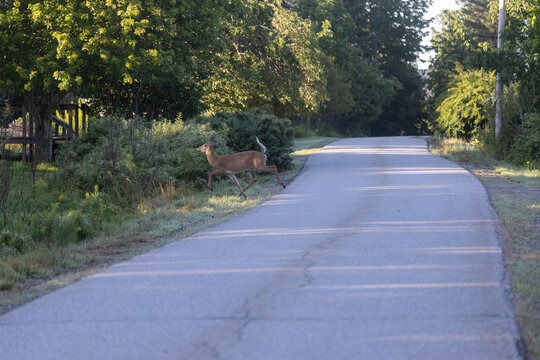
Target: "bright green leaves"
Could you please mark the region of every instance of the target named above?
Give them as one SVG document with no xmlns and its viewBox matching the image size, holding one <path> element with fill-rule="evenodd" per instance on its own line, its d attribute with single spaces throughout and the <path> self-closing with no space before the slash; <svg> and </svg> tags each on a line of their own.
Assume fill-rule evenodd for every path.
<svg viewBox="0 0 540 360">
<path fill-rule="evenodd" d="M 227 10 L 223 24 L 224 34 L 221 38 L 223 50 L 210 61 L 211 75 L 205 82 L 203 99 L 207 107 L 213 112 L 228 110 L 243 110 L 268 104 L 272 106 L 273 112 L 281 116 L 303 115 L 311 113 L 317 110 L 326 97 L 326 83 L 321 54 L 317 40 L 308 20 L 302 19 L 296 12 L 282 8 L 274 1 L 235 1 Z"/>
<path fill-rule="evenodd" d="M 456 74 L 452 79 L 445 99 L 437 109 L 439 116 L 437 119 L 438 126 L 446 136 L 458 137 L 468 140 L 478 137 L 481 130 L 488 122 L 489 109 L 493 106 L 495 79 L 495 73 L 482 70 L 465 70 L 459 66 Z"/>
<path fill-rule="evenodd" d="M 538 47 L 534 51 L 534 43 L 540 36 L 540 27 L 534 23 L 534 14 L 539 12 L 539 6 L 525 0 L 506 0 L 506 21 L 504 34 L 504 51 L 496 50 L 498 6 L 498 0 L 464 0 L 460 10 L 442 12 L 442 29 L 434 34 L 432 42 L 436 55 L 430 67 L 428 84 L 432 95 L 430 101 L 434 122 L 434 128 L 447 135 L 460 136 L 468 139 L 476 137 L 484 129 L 489 142 L 489 134 L 493 129 L 487 122 L 486 110 L 491 103 L 485 100 L 487 95 L 494 91 L 493 75 L 490 71 L 502 71 L 503 79 L 507 88 L 504 97 L 504 130 L 506 147 L 510 149 L 512 142 L 519 142 L 529 113 L 537 113 L 540 109 L 538 84 L 540 80 L 540 64 L 538 60 Z"/>
</svg>

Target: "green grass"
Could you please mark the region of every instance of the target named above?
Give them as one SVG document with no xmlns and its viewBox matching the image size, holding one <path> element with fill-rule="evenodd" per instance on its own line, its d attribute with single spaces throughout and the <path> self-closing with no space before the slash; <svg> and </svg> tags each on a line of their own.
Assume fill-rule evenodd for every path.
<svg viewBox="0 0 540 360">
<path fill-rule="evenodd" d="M 492 197 L 493 205 L 503 222 L 510 235 L 508 239 L 511 251 L 508 265 L 512 275 L 512 285 L 514 292 L 517 296 L 515 303 L 517 319 L 522 326 L 525 339 L 528 345 L 528 349 L 531 359 L 540 359 L 540 244 L 538 244 L 538 226 L 537 222 L 540 217 L 540 205 L 537 200 L 524 198 L 517 199 L 510 195 L 504 194 L 499 194 Z"/>
<path fill-rule="evenodd" d="M 495 167 L 495 170 L 502 175 L 513 181 L 531 186 L 540 187 L 540 170 L 536 169 L 530 169 L 521 167 L 516 167 L 510 164 L 504 163 Z"/>
<path fill-rule="evenodd" d="M 468 143 L 461 139 L 449 138 L 437 139 L 439 138 L 430 138 L 428 141 L 432 152 L 453 161 L 462 162 L 479 163 L 494 168 L 500 174 L 512 181 L 532 186 L 540 187 L 540 169 L 531 169 L 526 166 L 517 166 L 508 162 L 498 160 L 486 152 L 477 144 Z"/>
<path fill-rule="evenodd" d="M 436 154 L 454 161 L 460 161 L 475 162 L 488 163 L 493 160 L 488 156 L 475 144 L 468 143 L 460 139 L 450 138 L 436 138 L 432 137 L 428 139 L 428 143 L 432 152 Z"/>
<path fill-rule="evenodd" d="M 325 145 L 339 139 L 334 137 L 320 137 L 314 136 L 305 138 L 295 139 L 293 147 L 293 155 L 297 155 L 298 152 L 306 151 L 312 149 L 316 148 L 320 148 Z"/>
<path fill-rule="evenodd" d="M 75 194 L 45 186 L 45 181 L 35 188 L 38 201 L 28 202 L 28 206 L 39 205 L 39 213 L 35 218 L 46 218 L 51 212 L 51 207 L 67 213 L 76 209 L 86 209 L 94 215 L 104 217 L 98 221 L 100 229 L 95 236 L 81 241 L 49 239 L 38 241 L 33 239 L 23 251 L 0 251 L 0 313 L 5 312 L 42 294 L 76 280 L 92 271 L 188 236 L 258 205 L 281 189 L 272 174 L 260 174 L 259 181 L 247 191 L 248 199 L 238 196 L 239 191 L 229 179 L 214 179 L 211 190 L 204 188 L 200 190 L 186 184 L 165 184 L 157 195 L 151 198 L 140 199 L 139 204 L 129 211 L 121 211 L 96 189 L 81 200 L 77 200 Z M 32 188 L 28 165 L 18 163 L 12 184 L 23 185 L 25 189 Z M 292 169 L 280 173 L 281 180 L 287 184 L 300 172 L 307 156 L 294 156 Z M 294 148 L 298 151 L 321 146 L 335 139 L 331 138 L 311 137 L 297 141 Z M 49 166 L 39 166 L 39 178 L 54 177 L 59 170 Z M 237 177 L 243 186 L 249 181 L 249 176 L 241 175 Z M 44 226 L 41 222 L 36 225 L 38 233 Z M 65 218 L 61 213 L 55 223 Z M 12 189 L 15 195 L 21 189 Z"/>
</svg>

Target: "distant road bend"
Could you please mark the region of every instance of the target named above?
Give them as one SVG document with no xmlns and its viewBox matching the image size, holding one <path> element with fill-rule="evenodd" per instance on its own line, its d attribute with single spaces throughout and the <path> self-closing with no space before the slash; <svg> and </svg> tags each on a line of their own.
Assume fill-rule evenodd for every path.
<svg viewBox="0 0 540 360">
<path fill-rule="evenodd" d="M 417 359 L 479 360 L 520 359 L 518 331 L 514 320 L 497 231 L 498 224 L 482 185 L 470 174 L 455 164 L 430 154 L 422 137 L 348 139 L 335 142 L 310 158 L 301 174 L 284 190 L 260 206 L 218 226 L 111 267 L 32 302 L 0 317 L 0 360 L 53 359 L 247 359 L 322 359 Z"/>
</svg>

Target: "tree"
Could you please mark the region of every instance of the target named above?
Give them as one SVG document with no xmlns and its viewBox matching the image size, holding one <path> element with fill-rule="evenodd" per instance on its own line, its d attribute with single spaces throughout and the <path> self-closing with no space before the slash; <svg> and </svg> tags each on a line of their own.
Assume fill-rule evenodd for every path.
<svg viewBox="0 0 540 360">
<path fill-rule="evenodd" d="M 447 96 L 437 109 L 439 115 L 437 122 L 444 135 L 462 138 L 469 140 L 478 137 L 479 133 L 487 123 L 489 116 L 490 100 L 493 96 L 495 80 L 495 73 L 482 70 L 468 70 L 458 67 L 457 73 L 450 83 Z"/>
<path fill-rule="evenodd" d="M 428 111 L 435 115 L 435 111 L 445 98 L 451 81 L 457 74 L 457 68 L 467 66 L 478 70 L 482 67 L 492 68 L 483 61 L 473 60 L 476 54 L 483 53 L 494 46 L 496 39 L 496 25 L 493 18 L 490 5 L 494 0 L 465 0 L 461 2 L 462 8 L 454 11 L 445 10 L 439 15 L 442 23 L 441 30 L 437 32 L 433 31 L 432 46 L 435 52 L 435 57 L 429 67 L 427 84 L 430 92 L 430 97 L 428 101 Z"/>
<path fill-rule="evenodd" d="M 204 82 L 204 103 L 211 112 L 230 110 L 244 110 L 270 104 L 273 113 L 279 116 L 305 115 L 317 111 L 326 97 L 326 80 L 322 65 L 323 57 L 309 22 L 299 17 L 297 13 L 281 7 L 281 1 L 273 0 L 255 0 L 243 1 L 237 0 L 231 2 L 231 6 L 227 7 L 223 23 L 222 48 L 209 63 L 210 75 Z"/>
<path fill-rule="evenodd" d="M 461 11 L 451 11 L 445 10 L 439 15 L 442 23 L 441 29 L 438 33 L 433 30 L 432 40 L 431 41 L 435 56 L 428 70 L 428 79 L 427 84 L 430 91 L 430 97 L 429 102 L 433 111 L 437 108 L 444 99 L 451 79 L 456 75 L 456 65 L 463 65 L 464 61 L 467 57 L 469 53 L 467 44 L 471 42 L 470 37 L 464 25 L 465 20 Z"/>
<path fill-rule="evenodd" d="M 495 127 L 495 137 L 498 141 L 500 138 L 502 133 L 503 121 L 503 117 L 502 100 L 504 88 L 502 80 L 501 72 L 498 72 L 496 76 L 496 104 Z M 504 43 L 503 38 L 503 34 L 505 22 L 505 6 L 506 8 L 505 0 L 499 0 L 499 14 L 498 27 L 497 48 L 502 52 Z"/>
<path fill-rule="evenodd" d="M 301 0 L 296 3 L 295 9 L 302 17 L 311 21 L 323 54 L 327 80 L 328 99 L 320 115 L 323 121 L 330 124 L 337 130 L 344 134 L 351 135 L 367 134 L 372 124 L 378 119 L 384 108 L 392 99 L 398 84 L 393 80 L 384 77 L 376 64 L 372 64 L 364 55 L 359 47 L 354 45 L 353 38 L 356 26 L 342 0 L 319 0 L 313 1 Z"/>
<path fill-rule="evenodd" d="M 469 34 L 472 42 L 476 44 L 486 44 L 492 48 L 496 47 L 497 41 L 497 22 L 492 15 L 490 10 L 494 5 L 494 0 L 462 0 L 458 2 L 462 5 L 461 12 L 463 15 L 463 24 Z"/>
<path fill-rule="evenodd" d="M 498 120 L 495 128 L 496 138 L 502 135 L 506 128 L 515 134 L 520 133 L 520 128 L 528 112 L 535 111 L 538 95 L 538 61 L 529 49 L 530 40 L 534 38 L 534 28 L 530 26 L 534 21 L 534 9 L 538 7 L 527 0 L 506 0 L 505 20 L 500 16 L 501 24 L 506 29 L 499 34 L 505 37 L 505 49 L 495 49 L 497 34 L 497 21 L 500 12 L 498 0 L 468 0 L 462 2 L 462 8 L 455 12 L 443 14 L 443 29 L 433 37 L 432 43 L 437 51 L 436 57 L 430 68 L 429 83 L 432 94 L 431 102 L 435 110 L 446 97 L 450 79 L 455 75 L 456 63 L 471 70 L 483 68 L 501 73 L 499 84 L 498 98 L 503 99 L 502 84 L 512 85 L 512 89 L 507 95 L 513 98 L 513 108 L 503 112 L 510 115 L 503 126 L 501 120 L 502 111 L 498 112 Z M 505 147 L 510 148 L 509 142 Z M 516 88 L 520 89 L 514 94 Z M 519 114 L 517 119 L 514 114 Z"/>
<path fill-rule="evenodd" d="M 371 128 L 371 133 L 380 135 L 416 132 L 416 123 L 422 111 L 424 95 L 422 79 L 415 66 L 418 53 L 423 50 L 421 41 L 424 34 L 423 29 L 427 27 L 429 21 L 423 18 L 432 0 L 385 0 L 376 2 L 365 0 L 345 0 L 344 3 L 356 25 L 356 30 L 352 41 L 361 49 L 365 55 L 378 65 L 384 76 L 398 81 L 401 84 L 392 101 Z"/>
<path fill-rule="evenodd" d="M 36 160 L 50 161 L 52 154 L 51 116 L 58 103 L 67 95 L 65 89 L 60 86 L 61 82 L 60 71 L 72 71 L 77 65 L 57 57 L 56 47 L 57 43 L 53 35 L 55 29 L 39 20 L 40 9 L 41 5 L 32 1 L 15 1 L 13 2 L 2 2 L 0 6 L 0 67 L 0 91 L 5 94 L 21 96 L 35 124 L 36 154 Z M 80 82 L 80 77 L 73 80 Z"/>
<path fill-rule="evenodd" d="M 179 111 L 194 112 L 201 109 L 199 80 L 206 75 L 206 61 L 217 45 L 216 39 L 220 31 L 219 22 L 223 12 L 222 0 L 210 0 L 200 3 L 190 0 L 139 1 L 135 0 L 95 0 L 89 1 L 67 0 L 44 0 L 38 1 L 1 2 L 0 8 L 0 92 L 22 96 L 36 124 L 37 159 L 50 161 L 52 154 L 52 141 L 50 131 L 50 119 L 58 103 L 70 92 L 89 98 L 102 113 L 141 115 L 149 117 L 164 116 L 175 117 Z"/>
<path fill-rule="evenodd" d="M 84 64 L 71 73 L 66 71 L 60 73 L 63 83 L 72 88 L 78 76 L 85 87 L 75 87 L 79 93 L 91 98 L 95 106 L 105 113 L 117 114 L 140 115 L 152 118 L 160 116 L 175 117 L 179 111 L 188 113 L 200 108 L 198 101 L 198 81 L 205 72 L 204 62 L 217 47 L 216 39 L 220 31 L 219 25 L 223 10 L 222 0 L 210 0 L 200 3 L 190 0 L 166 0 L 141 2 L 133 0 L 96 0 L 83 2 L 73 1 L 64 7 L 53 4 L 44 9 L 43 21 L 55 24 L 56 30 L 54 35 L 58 41 L 57 51 L 59 57 Z"/>
</svg>

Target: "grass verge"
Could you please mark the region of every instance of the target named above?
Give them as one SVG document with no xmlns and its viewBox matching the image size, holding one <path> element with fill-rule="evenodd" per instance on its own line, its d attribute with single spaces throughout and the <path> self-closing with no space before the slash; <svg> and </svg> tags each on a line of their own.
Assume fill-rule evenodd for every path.
<svg viewBox="0 0 540 360">
<path fill-rule="evenodd" d="M 486 188 L 493 206 L 504 225 L 503 234 L 505 261 L 511 275 L 511 284 L 514 296 L 515 315 L 521 330 L 522 335 L 527 347 L 529 359 L 540 359 L 540 199 L 540 171 L 526 168 L 519 168 L 507 163 L 502 163 L 486 154 L 477 147 L 455 139 L 430 139 L 429 143 L 431 151 L 459 164 L 476 175 Z"/>
<path fill-rule="evenodd" d="M 227 179 L 213 182 L 213 190 L 196 191 L 189 188 L 164 188 L 160 196 L 140 202 L 137 213 L 124 217 L 113 226 L 103 229 L 100 234 L 91 240 L 61 248 L 44 244 L 22 254 L 7 254 L 0 258 L 0 315 L 53 290 L 71 283 L 102 268 L 191 235 L 205 228 L 212 226 L 233 216 L 256 206 L 276 193 L 281 189 L 272 175 L 261 174 L 258 181 L 248 192 L 248 200 L 239 197 L 237 188 Z M 295 140 L 292 169 L 279 173 L 284 184 L 290 183 L 300 172 L 309 154 L 320 151 L 324 145 L 336 140 L 336 138 L 311 137 Z M 245 178 L 239 177 L 240 182 L 245 183 L 249 180 L 247 175 Z"/>
</svg>

